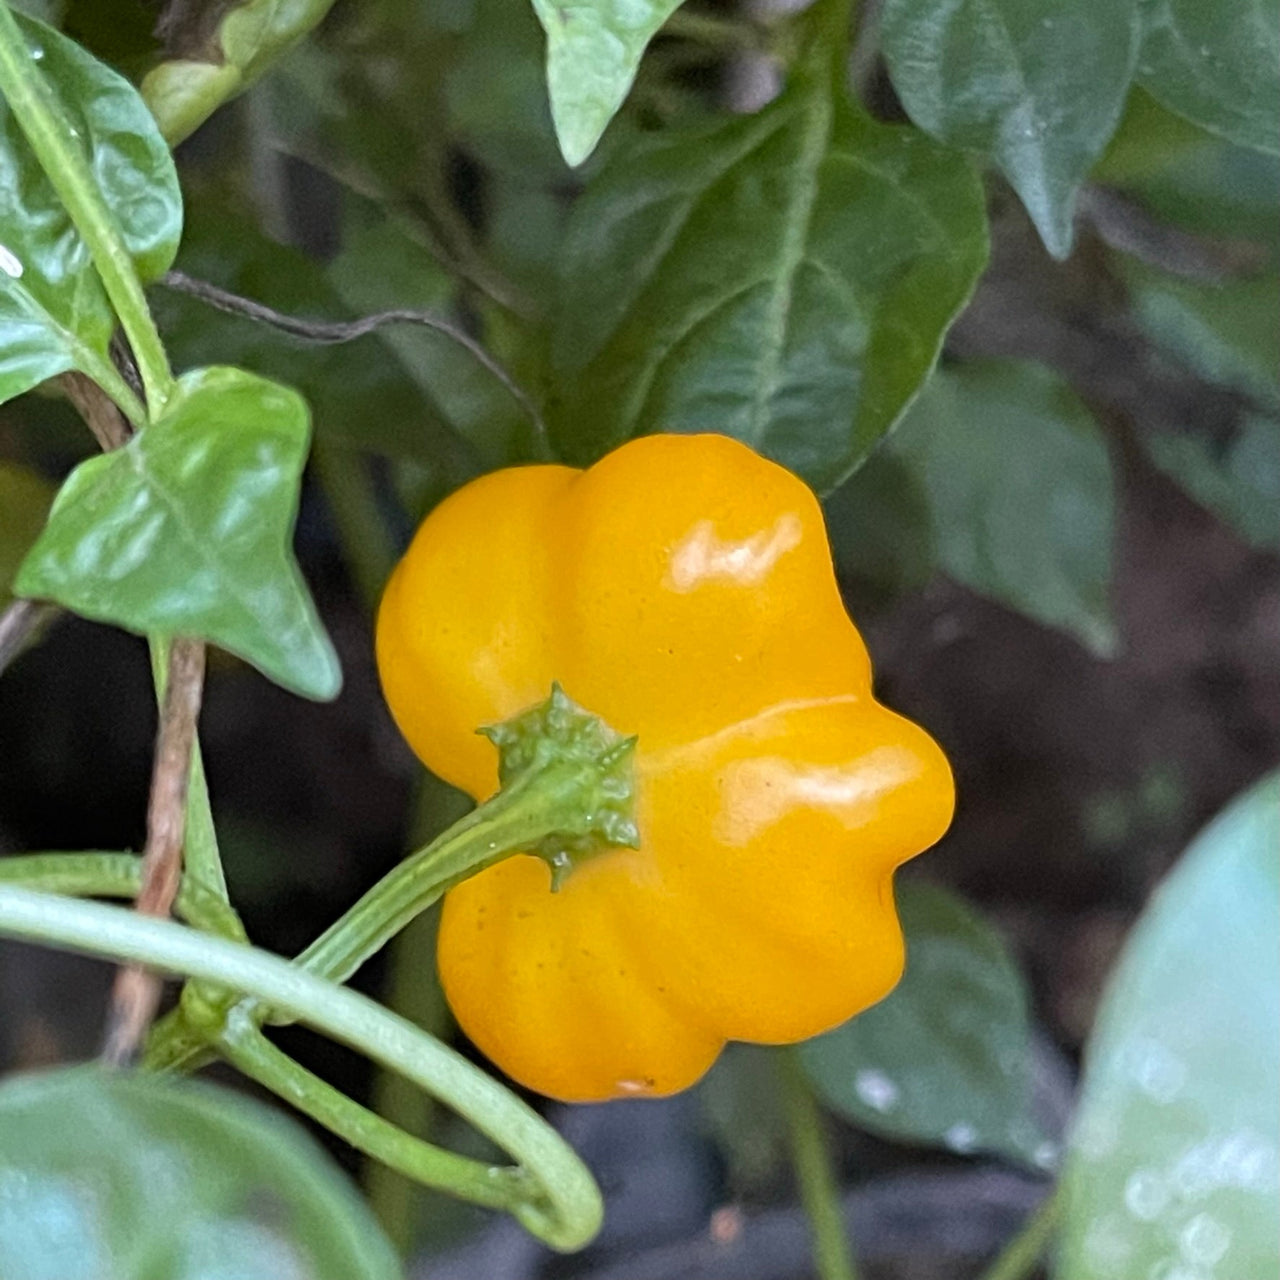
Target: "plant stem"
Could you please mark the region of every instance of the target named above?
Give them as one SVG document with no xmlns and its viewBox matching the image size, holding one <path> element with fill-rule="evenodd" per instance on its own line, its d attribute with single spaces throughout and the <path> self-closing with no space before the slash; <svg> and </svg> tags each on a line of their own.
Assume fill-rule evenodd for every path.
<svg viewBox="0 0 1280 1280">
<path fill-rule="evenodd" d="M 789 1047 L 777 1050 L 778 1073 L 788 1125 L 790 1145 L 802 1203 L 812 1230 L 816 1271 L 819 1280 L 857 1280 L 858 1275 L 841 1209 L 838 1191 L 822 1129 L 821 1117 L 795 1050 Z"/>
<path fill-rule="evenodd" d="M 146 407 L 110 361 L 76 337 L 73 341 L 77 371 L 103 392 L 108 405 L 114 405 L 134 429 L 140 429 L 148 423 Z M 107 438 L 101 435 L 95 419 L 103 416 L 97 412 L 91 417 L 76 401 L 78 397 L 72 395 L 66 383 L 77 378 L 78 373 L 63 374 L 61 380 L 68 395 L 104 451 L 122 446 L 126 441 L 127 435 L 123 438 Z"/>
<path fill-rule="evenodd" d="M 516 1169 L 496 1169 L 479 1161 L 448 1152 L 404 1131 L 312 1074 L 271 1043 L 244 1015 L 234 1018 L 219 1043 L 220 1052 L 244 1074 L 274 1092 L 357 1149 L 418 1183 L 459 1195 L 487 1208 L 504 1209 L 523 1193 L 525 1180 Z"/>
<path fill-rule="evenodd" d="M 86 245 L 132 348 L 147 396 L 149 413 L 153 418 L 161 411 L 174 383 L 165 351 L 153 321 L 133 261 L 103 200 L 85 154 L 51 86 L 45 81 L 7 2 L 0 0 L 0 89 L 41 166 Z"/>
<path fill-rule="evenodd" d="M 183 856 L 183 867 L 188 877 L 224 902 L 230 901 L 212 814 L 198 733 L 192 745 Z M 149 641 L 153 681 L 159 703 L 163 706 L 168 684 L 168 648 L 162 637 L 152 636 Z"/>
<path fill-rule="evenodd" d="M 0 858 L 0 884 L 9 883 L 46 892 L 78 897 L 106 897 L 128 899 L 136 897 L 142 886 L 142 858 L 130 853 L 86 851 L 82 852 L 55 852 L 13 855 Z M 197 928 L 219 934 L 233 941 L 246 942 L 245 932 L 237 914 L 221 899 L 187 877 L 180 884 L 175 902 L 177 913 Z"/>
<path fill-rule="evenodd" d="M 206 653 L 203 641 L 177 637 L 168 644 L 169 677 L 162 701 L 147 814 L 147 839 L 142 862 L 142 879 L 134 910 L 161 918 L 168 918 L 181 880 L 188 789 L 198 715 L 202 703 Z M 112 990 L 107 1030 L 102 1055 L 106 1062 L 119 1066 L 133 1061 L 159 1006 L 162 984 L 157 976 L 137 966 L 127 966 L 118 973 Z"/>
<path fill-rule="evenodd" d="M 488 1175 L 502 1190 L 503 1206 L 545 1242 L 563 1251 L 581 1247 L 596 1234 L 603 1213 L 599 1193 L 587 1169 L 562 1139 L 523 1102 L 459 1055 L 362 995 L 326 982 L 288 962 L 257 949 L 203 934 L 170 921 L 147 918 L 116 908 L 0 884 L 0 935 L 65 948 L 109 960 L 139 963 L 243 993 L 405 1075 L 478 1128 L 515 1158 L 525 1177 L 516 1180 L 509 1172 Z M 244 1022 L 233 1016 L 228 1034 L 233 1039 L 242 1034 Z"/>
<path fill-rule="evenodd" d="M 1017 1234 L 1013 1237 L 983 1274 L 980 1280 L 1021 1280 L 1030 1274 L 1045 1252 L 1059 1224 L 1062 1196 L 1060 1183 L 1029 1216 Z"/>
<path fill-rule="evenodd" d="M 10 663 L 23 651 L 45 622 L 57 616 L 58 610 L 56 606 L 43 602 L 20 599 L 13 601 L 0 612 L 0 676 L 4 673 Z"/>
<path fill-rule="evenodd" d="M 300 955 L 296 962 L 313 974 L 343 983 L 406 925 L 458 883 L 516 853 L 530 848 L 562 829 L 561 806 L 563 796 L 574 792 L 583 770 L 571 764 L 554 776 L 549 772 L 532 772 L 511 780 L 499 792 L 462 818 L 435 840 L 402 861 Z"/>
</svg>

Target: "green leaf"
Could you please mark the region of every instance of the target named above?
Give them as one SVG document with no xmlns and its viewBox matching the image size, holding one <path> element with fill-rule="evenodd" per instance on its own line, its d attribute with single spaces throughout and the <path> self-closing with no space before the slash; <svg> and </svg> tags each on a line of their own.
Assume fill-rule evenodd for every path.
<svg viewBox="0 0 1280 1280">
<path fill-rule="evenodd" d="M 39 166 L 10 110 L 0 97 L 0 403 L 56 375 L 92 363 L 88 356 L 104 357 L 115 321 L 86 247 Z M 21 15 L 18 20 L 70 124 L 82 138 L 95 177 L 141 277 L 154 280 L 171 266 L 182 229 L 182 200 L 172 159 L 148 109 L 128 82 L 63 35 Z"/>
<path fill-rule="evenodd" d="M 636 76 L 642 55 L 650 40 L 678 6 L 681 0 L 564 0 L 533 0 L 533 7 L 547 35 L 547 79 L 553 118 L 561 150 L 568 164 L 576 167 L 591 154 L 608 124 L 622 104 Z"/>
<path fill-rule="evenodd" d="M 402 1274 L 393 1250 L 355 1189 L 299 1127 L 259 1104 L 219 1088 L 169 1079 L 80 1068 L 11 1079 L 0 1087 L 0 1275 L 15 1280 L 232 1280 L 394 1280 Z"/>
<path fill-rule="evenodd" d="M 1120 188 L 1143 204 L 1157 218 L 1193 232 L 1228 238 L 1248 238 L 1268 244 L 1274 253 L 1280 242 L 1280 227 L 1274 213 L 1280 201 L 1280 158 L 1234 145 L 1195 126 L 1157 103 L 1150 95 L 1135 84 L 1121 125 L 1092 176 L 1093 180 Z"/>
<path fill-rule="evenodd" d="M 788 1155 L 788 1127 L 781 1103 L 775 1048 L 741 1043 L 730 1043 L 698 1086 L 698 1098 L 705 1123 L 726 1161 L 733 1196 L 758 1198 L 768 1191 L 778 1170 L 786 1166 Z"/>
<path fill-rule="evenodd" d="M 134 437 L 125 448 L 81 463 L 62 486 L 45 530 L 21 567 L 14 590 L 22 596 L 51 598 L 78 613 L 141 633 L 201 636 L 239 655 L 278 683 L 307 697 L 329 699 L 339 691 L 342 673 L 292 555 L 290 542 L 309 437 L 306 403 L 292 390 L 234 368 L 211 368 L 184 374 L 163 416 Z"/>
<path fill-rule="evenodd" d="M 1064 259 L 1071 249 L 1073 212 L 1077 190 L 1117 126 L 1134 69 L 1139 40 L 1138 0 L 1076 0 L 1067 6 L 1056 0 L 962 0 L 940 5 L 934 0 L 886 0 L 882 20 L 882 45 L 896 92 L 914 122 L 939 140 L 989 155 L 1018 193 L 1051 255 Z"/>
<path fill-rule="evenodd" d="M 43 527 L 54 496 L 54 487 L 35 472 L 15 464 L 0 461 L 0 609 L 8 603 L 10 586 L 22 560 Z"/>
<path fill-rule="evenodd" d="M 1235 529 L 1250 544 L 1262 550 L 1280 550 L 1280 419 L 1251 413 L 1244 418 L 1234 435 L 1219 448 L 1202 436 L 1172 432 L 1145 438 L 1144 442 L 1155 465 L 1182 486 L 1197 501 Z"/>
<path fill-rule="evenodd" d="M 1139 920 L 1111 979 L 1087 1052 L 1082 1094 L 1067 1162 L 1058 1280 L 1110 1280 L 1118 1276 L 1211 1276 L 1219 1280 L 1257 1280 L 1275 1273 L 1280 1222 L 1277 1134 L 1280 1129 L 1280 957 L 1276 945 L 1280 891 L 1280 776 L 1273 774 L 1232 804 L 1199 835 Z"/>
<path fill-rule="evenodd" d="M 1212 284 L 1183 280 L 1123 258 L 1120 265 L 1138 319 L 1157 344 L 1208 380 L 1238 390 L 1269 407 L 1280 407 L 1280 374 L 1275 355 L 1280 348 L 1280 278 L 1273 274 Z"/>
<path fill-rule="evenodd" d="M 901 593 L 927 585 L 936 563 L 931 511 L 921 478 L 903 459 L 882 448 L 824 501 L 824 512 L 835 565 L 843 586 L 864 593 L 873 604 L 884 604 Z"/>
<path fill-rule="evenodd" d="M 1142 0 L 1143 39 L 1138 70 L 1138 81 L 1164 105 L 1209 130 L 1245 147 L 1280 155 L 1280 5 L 1274 0 Z"/>
<path fill-rule="evenodd" d="M 1032 1164 L 1050 1164 L 1056 1154 L 1031 1120 L 1031 1052 L 1028 996 L 1024 980 L 998 934 L 961 899 L 936 886 L 908 880 L 898 887 L 899 907 L 907 943 L 907 964 L 902 982 L 885 1000 L 833 1031 L 807 1042 L 800 1049 L 802 1064 L 822 1099 L 856 1124 L 890 1138 L 941 1146 L 963 1153 L 983 1151 L 1005 1154 Z"/>
<path fill-rule="evenodd" d="M 575 208 L 567 238 L 554 348 L 559 400 L 552 408 L 552 439 L 573 462 L 588 462 L 631 436 L 654 431 L 719 432 L 735 436 L 796 471 L 818 489 L 829 490 L 853 470 L 909 403 L 936 358 L 945 331 L 968 297 L 987 259 L 985 208 L 978 178 L 964 158 L 940 149 L 912 129 L 876 124 L 810 86 L 800 86 L 757 115 L 638 139 L 602 171 Z"/>
<path fill-rule="evenodd" d="M 892 443 L 922 474 L 930 497 L 941 568 L 959 582 L 1044 623 L 1071 632 L 1101 657 L 1113 653 L 1117 642 L 1108 604 L 1113 549 L 1114 497 L 1108 450 L 1090 414 L 1058 376 L 1041 365 L 990 361 L 937 372 Z"/>
</svg>

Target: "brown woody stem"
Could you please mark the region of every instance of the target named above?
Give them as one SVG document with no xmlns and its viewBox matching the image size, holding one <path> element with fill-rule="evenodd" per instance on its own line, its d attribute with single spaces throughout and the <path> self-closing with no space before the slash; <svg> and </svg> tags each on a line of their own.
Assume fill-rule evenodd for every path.
<svg viewBox="0 0 1280 1280">
<path fill-rule="evenodd" d="M 180 884 L 188 783 L 205 670 L 205 647 L 202 641 L 180 638 L 171 642 L 169 678 L 161 711 L 148 811 L 147 836 L 142 865 L 142 883 L 135 905 L 141 914 L 168 918 Z M 137 965 L 120 969 L 113 990 L 102 1058 L 115 1065 L 133 1061 L 159 1006 L 161 978 Z"/>
</svg>

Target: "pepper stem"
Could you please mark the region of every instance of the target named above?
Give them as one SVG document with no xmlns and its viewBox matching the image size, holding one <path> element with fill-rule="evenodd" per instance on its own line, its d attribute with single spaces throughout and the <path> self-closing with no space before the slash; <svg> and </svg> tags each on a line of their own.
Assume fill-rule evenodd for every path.
<svg viewBox="0 0 1280 1280">
<path fill-rule="evenodd" d="M 301 954 L 294 963 L 314 975 L 339 983 L 347 981 L 367 960 L 450 889 L 475 874 L 517 853 L 537 855 L 550 865 L 554 891 L 579 862 L 611 847 L 636 846 L 640 837 L 634 819 L 634 738 L 625 738 L 572 700 L 555 684 L 548 699 L 501 724 L 479 730 L 498 748 L 500 790 L 429 844 L 403 860 Z M 255 1023 L 292 1021 L 251 1001 L 193 986 L 186 989 L 180 1008 L 157 1025 L 146 1058 L 147 1065 L 163 1069 L 179 1068 L 203 1053 L 201 1042 L 215 1041 L 235 1005 L 250 1013 Z"/>
</svg>

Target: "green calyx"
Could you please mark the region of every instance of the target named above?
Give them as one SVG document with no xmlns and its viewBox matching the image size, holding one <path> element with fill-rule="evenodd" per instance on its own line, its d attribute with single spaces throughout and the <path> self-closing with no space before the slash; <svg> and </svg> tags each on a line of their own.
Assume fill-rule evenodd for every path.
<svg viewBox="0 0 1280 1280">
<path fill-rule="evenodd" d="M 548 699 L 502 723 L 477 730 L 498 747 L 501 794 L 535 788 L 549 809 L 547 827 L 552 833 L 534 842 L 526 851 L 541 857 L 551 866 L 553 891 L 560 888 L 568 874 L 583 859 L 610 847 L 639 847 L 640 835 L 634 816 L 634 753 L 637 737 L 624 737 L 599 718 L 573 701 L 556 682 Z"/>
</svg>

